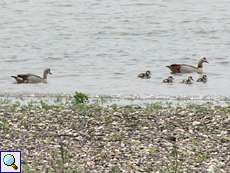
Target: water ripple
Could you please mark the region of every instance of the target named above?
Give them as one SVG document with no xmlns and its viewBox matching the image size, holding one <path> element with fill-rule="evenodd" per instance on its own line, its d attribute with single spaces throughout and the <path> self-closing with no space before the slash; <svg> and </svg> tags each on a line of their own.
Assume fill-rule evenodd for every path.
<svg viewBox="0 0 230 173">
<path fill-rule="evenodd" d="M 208 95 L 214 96 L 230 96 L 229 66 L 230 59 L 228 51 L 229 47 L 229 19 L 228 14 L 230 2 L 214 0 L 209 2 L 195 0 L 187 2 L 178 2 L 166 0 L 157 1 L 145 0 L 130 0 L 119 2 L 110 0 L 98 1 L 91 1 L 87 0 L 83 2 L 71 0 L 65 1 L 55 0 L 47 1 L 43 0 L 39 1 L 19 0 L 15 1 L 5 1 L 0 7 L 1 22 L 0 39 L 1 39 L 0 48 L 1 55 L 0 64 L 1 77 L 0 88 L 2 92 L 18 94 L 61 94 L 65 93 L 71 94 L 78 90 L 86 92 L 92 95 L 120 95 L 122 99 L 128 97 L 140 98 L 144 100 L 149 97 L 155 100 L 159 97 L 174 98 L 194 98 L 199 95 L 202 100 Z M 195 83 L 191 86 L 179 84 L 180 80 L 184 79 L 188 75 L 174 75 L 177 81 L 169 86 L 161 83 L 162 79 L 171 75 L 169 69 L 164 66 L 173 63 L 183 63 L 195 65 L 200 56 L 207 56 L 209 63 L 204 65 L 204 70 L 210 80 L 204 85 Z M 53 75 L 48 77 L 48 85 L 15 85 L 9 76 L 18 72 L 27 72 L 40 74 L 45 67 L 51 67 Z M 145 71 L 150 68 L 153 77 L 149 80 L 141 80 L 136 77 L 138 73 Z M 191 75 L 195 78 L 200 76 L 196 74 Z"/>
</svg>

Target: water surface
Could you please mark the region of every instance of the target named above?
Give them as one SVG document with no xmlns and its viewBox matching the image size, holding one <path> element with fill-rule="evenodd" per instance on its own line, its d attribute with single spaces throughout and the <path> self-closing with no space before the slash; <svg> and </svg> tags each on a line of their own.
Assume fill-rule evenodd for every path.
<svg viewBox="0 0 230 173">
<path fill-rule="evenodd" d="M 0 50 L 1 54 L 0 63 L 0 93 L 11 95 L 36 95 L 43 94 L 47 95 L 60 94 L 67 95 L 79 90 L 94 95 L 105 95 L 127 97 L 137 97 L 141 98 L 165 96 L 174 97 L 180 96 L 189 97 L 202 97 L 230 96 L 230 73 L 229 69 L 230 65 L 229 49 L 230 43 L 230 1 L 224 0 L 187 0 L 183 1 L 169 0 L 120 0 L 116 1 L 108 0 L 48 0 L 33 1 L 29 0 L 6 0 L 0 2 Z M 176 83 L 172 85 L 162 84 L 161 80 L 169 76 L 169 71 L 165 66 L 172 63 L 183 63 L 196 64 L 200 56 L 206 56 L 210 64 L 205 64 L 204 69 L 208 76 L 208 83 L 204 84 L 196 83 L 190 86 L 179 84 L 180 80 L 188 76 L 175 75 Z M 41 74 L 45 67 L 50 67 L 54 74 L 48 78 L 49 84 L 25 85 L 16 85 L 10 76 L 19 73 L 30 73 Z M 152 78 L 148 80 L 137 79 L 137 74 L 148 69 L 152 71 Z M 196 74 L 193 74 L 194 78 L 200 77 Z"/>
</svg>

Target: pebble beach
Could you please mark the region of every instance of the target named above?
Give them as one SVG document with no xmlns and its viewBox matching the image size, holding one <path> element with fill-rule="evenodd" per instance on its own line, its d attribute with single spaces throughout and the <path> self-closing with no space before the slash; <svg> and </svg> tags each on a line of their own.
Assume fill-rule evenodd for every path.
<svg viewBox="0 0 230 173">
<path fill-rule="evenodd" d="M 23 172 L 28 173 L 73 173 L 80 172 L 85 173 L 108 172 L 150 172 L 163 173 L 168 172 L 227 173 L 230 169 L 230 106 L 200 105 L 191 105 L 171 107 L 165 107 L 155 104 L 149 105 L 145 107 L 135 106 L 120 106 L 114 105 L 102 107 L 96 104 L 85 104 L 72 106 L 64 105 L 27 105 L 11 104 L 7 103 L 0 106 L 0 143 L 1 149 L 14 149 L 22 151 L 23 161 Z"/>
</svg>

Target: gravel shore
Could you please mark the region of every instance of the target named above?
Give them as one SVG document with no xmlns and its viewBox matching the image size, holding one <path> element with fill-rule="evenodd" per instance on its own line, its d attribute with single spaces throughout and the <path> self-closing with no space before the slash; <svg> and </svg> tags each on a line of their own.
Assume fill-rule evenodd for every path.
<svg viewBox="0 0 230 173">
<path fill-rule="evenodd" d="M 230 169 L 230 106 L 225 107 L 205 105 L 200 106 L 196 105 L 169 107 L 163 107 L 154 105 L 150 105 L 145 108 L 134 106 L 119 107 L 115 106 L 103 107 L 96 105 L 81 105 L 73 107 L 65 106 L 19 106 L 10 104 L 0 106 L 0 148 L 4 150 L 22 150 L 23 167 L 24 173 L 73 173 L 80 172 L 84 173 L 109 172 L 125 172 L 129 173 L 136 172 L 164 172 L 209 173 L 227 173 Z"/>
</svg>

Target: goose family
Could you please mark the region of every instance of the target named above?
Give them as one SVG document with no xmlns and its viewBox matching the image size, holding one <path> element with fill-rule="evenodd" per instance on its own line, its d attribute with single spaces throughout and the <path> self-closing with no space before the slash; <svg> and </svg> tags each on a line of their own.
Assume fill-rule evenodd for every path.
<svg viewBox="0 0 230 173">
<path fill-rule="evenodd" d="M 34 74 L 29 73 L 25 74 L 19 74 L 15 76 L 10 76 L 15 79 L 17 84 L 26 83 L 47 83 L 47 78 L 48 74 L 52 74 L 50 68 L 48 68 L 43 71 L 43 75 L 42 77 Z M 197 67 L 191 65 L 183 64 L 171 64 L 170 66 L 166 66 L 171 70 L 171 73 L 193 73 L 191 72 L 203 73 L 203 63 L 208 63 L 208 62 L 205 56 L 199 60 Z M 141 73 L 137 75 L 138 78 L 145 79 L 150 79 L 151 77 L 151 72 L 152 71 L 148 70 L 145 72 Z M 192 76 L 190 76 L 186 79 L 181 81 L 181 83 L 190 84 L 192 84 L 193 79 Z M 173 76 L 169 76 L 169 77 L 163 80 L 162 82 L 165 83 L 173 83 L 174 79 Z M 197 79 L 197 82 L 201 82 L 206 83 L 207 81 L 207 75 L 203 75 L 201 78 Z"/>
<path fill-rule="evenodd" d="M 46 68 L 48 69 L 45 69 L 43 73 L 43 77 L 36 75 L 28 73 L 29 74 L 19 74 L 15 76 L 10 76 L 13 77 L 15 79 L 18 84 L 23 83 L 47 83 L 47 78 L 48 74 L 52 74 L 50 68 Z"/>
<path fill-rule="evenodd" d="M 170 69 L 172 74 L 178 73 L 182 73 L 183 74 L 197 72 L 198 74 L 202 74 L 203 72 L 203 63 L 208 63 L 206 57 L 202 57 L 198 62 L 197 66 L 194 66 L 186 64 L 172 64 L 168 66 L 165 67 L 168 67 Z M 145 79 L 150 79 L 151 77 L 151 73 L 148 69 L 145 73 L 142 73 L 138 74 L 138 78 Z M 181 81 L 180 83 L 188 84 L 192 84 L 194 80 L 192 76 L 188 76 L 188 78 Z M 173 76 L 169 76 L 169 77 L 163 80 L 162 83 L 173 83 L 174 81 L 175 80 Z M 206 83 L 207 81 L 207 75 L 205 74 L 203 75 L 195 81 L 200 82 Z"/>
<path fill-rule="evenodd" d="M 165 67 L 168 67 L 170 69 L 172 74 L 179 73 L 191 73 L 195 72 L 199 73 L 203 73 L 203 63 L 208 63 L 207 59 L 205 58 L 207 57 L 202 57 L 199 61 L 197 65 L 197 66 L 190 65 L 186 64 L 172 64 L 168 66 Z"/>
</svg>

